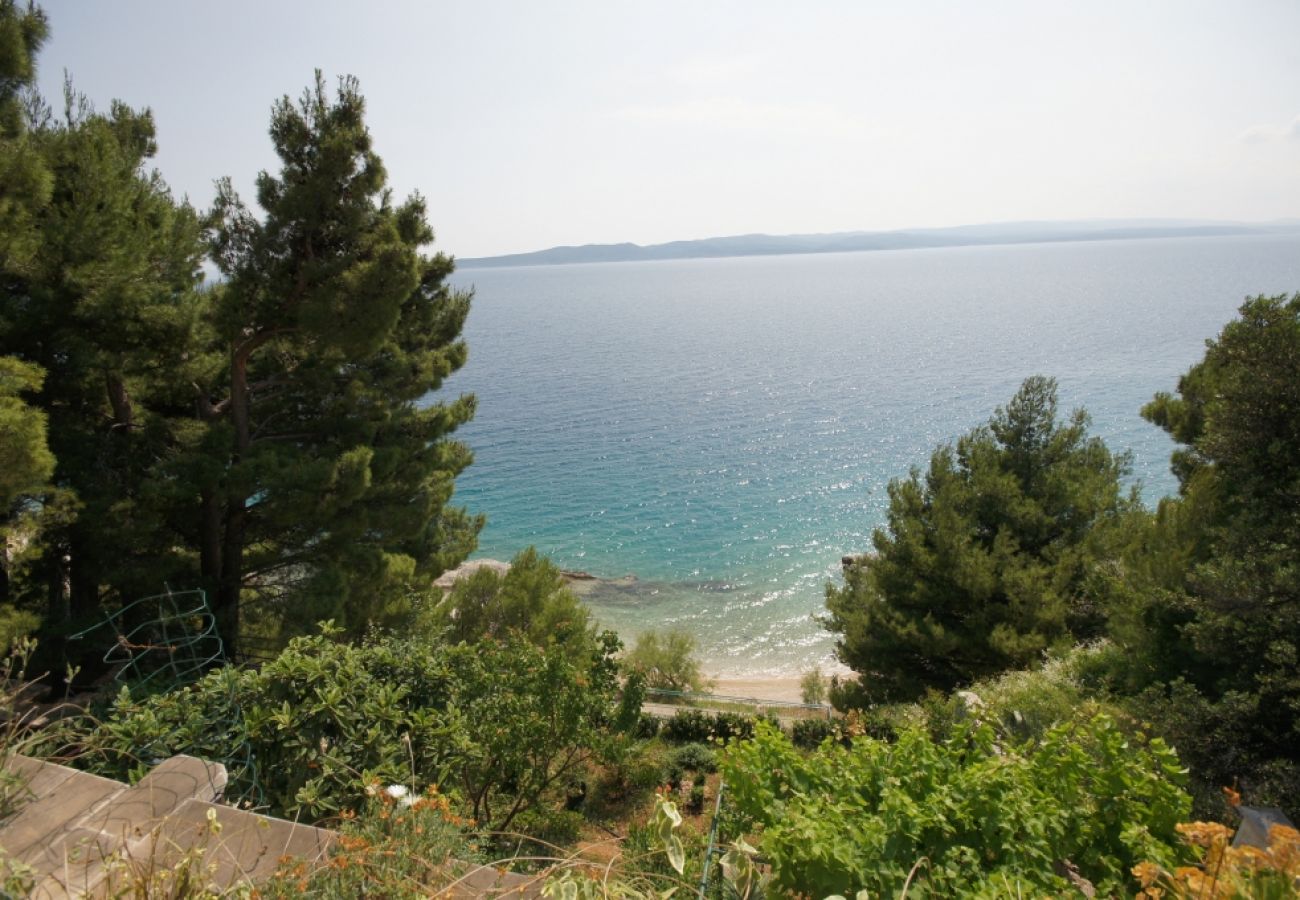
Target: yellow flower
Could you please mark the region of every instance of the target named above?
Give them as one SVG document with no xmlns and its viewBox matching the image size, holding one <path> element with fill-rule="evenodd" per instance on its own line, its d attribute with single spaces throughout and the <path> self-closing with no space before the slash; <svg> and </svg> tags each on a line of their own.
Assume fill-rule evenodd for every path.
<svg viewBox="0 0 1300 900">
<path fill-rule="evenodd" d="M 1143 888 L 1148 888 L 1155 884 L 1162 874 L 1161 868 L 1157 865 L 1149 861 L 1144 861 L 1133 867 L 1132 873 L 1139 881 Z"/>
<path fill-rule="evenodd" d="M 1208 848 L 1225 844 L 1231 839 L 1233 831 L 1222 823 L 1208 822 L 1193 822 L 1191 823 L 1180 823 L 1175 826 L 1177 830 L 1189 844 Z"/>
</svg>

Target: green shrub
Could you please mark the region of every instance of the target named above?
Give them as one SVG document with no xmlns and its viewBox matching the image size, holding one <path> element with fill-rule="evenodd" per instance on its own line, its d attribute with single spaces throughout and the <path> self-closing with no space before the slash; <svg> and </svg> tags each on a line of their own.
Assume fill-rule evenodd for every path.
<svg viewBox="0 0 1300 900">
<path fill-rule="evenodd" d="M 806 749 L 814 749 L 827 739 L 838 737 L 838 731 L 834 722 L 829 719 L 799 719 L 793 723 L 791 731 L 791 739 L 794 745 Z"/>
<path fill-rule="evenodd" d="M 751 738 L 754 733 L 755 717 L 735 712 L 717 712 L 714 717 L 711 727 L 711 736 L 720 741 L 725 742 L 737 739 L 743 740 Z"/>
<path fill-rule="evenodd" d="M 503 842 L 519 847 L 520 855 L 530 855 L 544 857 L 562 857 L 567 855 L 567 849 L 577 843 L 586 821 L 582 813 L 572 810 L 535 807 L 522 814 L 516 819 L 513 830 L 516 835 L 528 838 L 521 843 L 511 839 L 514 835 L 508 835 Z"/>
<path fill-rule="evenodd" d="M 1034 896 L 1069 892 L 1072 885 L 1053 871 L 1058 861 L 1069 860 L 1102 896 L 1130 892 L 1130 868 L 1144 859 L 1172 867 L 1183 854 L 1174 827 L 1190 810 L 1190 797 L 1181 789 L 1185 772 L 1164 742 L 1126 735 L 1108 716 L 1099 715 L 1087 721 L 1054 727 L 1038 743 L 1000 744 L 992 727 L 985 725 L 955 729 L 949 741 L 936 742 L 920 727 L 903 728 L 894 743 L 858 737 L 847 747 L 828 742 L 809 754 L 796 749 L 788 739 L 762 724 L 755 739 L 730 745 L 721 764 L 732 804 L 761 827 L 760 850 L 770 863 L 776 885 L 784 891 L 817 897 L 866 890 L 873 895 L 898 896 L 918 860 L 926 861 L 917 874 L 925 889 L 936 896 L 986 896 L 998 891 Z"/>
<path fill-rule="evenodd" d="M 706 741 L 713 735 L 713 717 L 704 711 L 693 709 L 683 709 L 675 712 L 673 716 L 663 723 L 660 733 L 665 740 L 676 743 L 693 743 Z"/>
<path fill-rule="evenodd" d="M 693 893 L 701 878 L 701 862 L 707 846 L 706 836 L 686 824 L 675 831 L 683 846 L 684 870 L 680 875 L 671 866 L 653 821 L 642 824 L 634 823 L 629 826 L 627 836 L 622 846 L 624 877 L 653 884 L 653 896 L 663 896 L 664 889 L 677 885 L 680 893 L 688 891 Z M 652 896 L 649 892 L 643 896 Z"/>
<path fill-rule="evenodd" d="M 568 587 L 560 571 L 554 564 L 530 547 L 515 556 L 508 570 L 502 574 L 486 566 L 457 581 L 447 595 L 418 614 L 416 628 L 419 633 L 436 635 L 443 632 L 449 642 L 475 643 L 487 638 L 503 639 L 509 632 L 520 632 L 539 647 L 554 642 L 581 648 L 594 642 L 596 635 L 590 621 L 590 612 Z"/>
<path fill-rule="evenodd" d="M 662 722 L 658 717 L 644 712 L 639 714 L 635 725 L 633 729 L 633 734 L 635 738 L 646 740 L 652 739 L 658 735 L 662 726 Z"/>
<path fill-rule="evenodd" d="M 1079 673 L 1088 667 L 1090 660 L 1108 652 L 1108 647 L 1097 645 L 1089 647 L 1077 647 L 1063 655 L 1051 657 L 1040 669 L 1013 671 L 975 685 L 970 689 L 986 704 L 987 714 L 1010 730 L 1014 730 L 1024 737 L 1038 737 L 1057 724 L 1075 719 L 1079 712 L 1096 694 L 1096 689 L 1084 684 Z"/>
<path fill-rule="evenodd" d="M 821 704 L 825 702 L 828 696 L 829 684 L 828 680 L 819 667 L 815 668 L 803 674 L 800 679 L 800 691 L 802 701 L 806 704 Z"/>
<path fill-rule="evenodd" d="M 680 627 L 663 631 L 647 631 L 638 636 L 635 646 L 624 657 L 623 664 L 628 670 L 642 673 L 649 688 L 687 692 L 698 692 L 704 690 L 708 684 L 694 655 L 697 648 L 695 637 Z"/>
<path fill-rule="evenodd" d="M 727 711 L 712 713 L 696 709 L 681 709 L 662 725 L 660 733 L 664 740 L 674 743 L 702 743 L 712 739 L 724 743 L 734 740 L 745 740 L 753 737 L 756 721 L 763 720 L 780 730 L 779 721 L 773 715 L 759 716 Z"/>
<path fill-rule="evenodd" d="M 386 783 L 453 785 L 465 802 L 467 815 L 490 829 L 508 829 L 514 816 L 556 794 L 564 778 L 621 746 L 607 726 L 617 718 L 616 637 L 606 633 L 598 651 L 585 658 L 558 644 L 540 648 L 520 636 L 451 647 L 388 637 L 357 645 L 335 642 L 323 636 L 295 639 L 277 659 L 257 671 L 223 668 L 182 690 L 137 701 L 124 689 L 104 723 L 84 738 L 83 766 L 114 777 L 139 775 L 154 762 L 181 752 L 227 762 L 231 780 L 228 795 L 250 797 L 277 814 L 318 818 L 362 807 L 365 785 L 376 780 Z"/>
<path fill-rule="evenodd" d="M 693 784 L 692 789 L 686 804 L 686 808 L 691 814 L 698 815 L 703 812 L 705 797 L 705 788 L 702 780 L 696 780 Z"/>
<path fill-rule="evenodd" d="M 595 816 L 614 815 L 643 800 L 656 789 L 668 784 L 668 775 L 664 764 L 657 754 L 643 747 L 624 754 L 617 760 L 606 766 L 594 783 L 591 793 L 587 799 L 586 809 Z"/>
<path fill-rule="evenodd" d="M 1300 795 L 1300 764 L 1283 758 L 1276 746 L 1249 739 L 1250 724 L 1261 716 L 1259 695 L 1231 692 L 1214 702 L 1181 678 L 1167 685 L 1156 685 L 1125 701 L 1129 710 L 1178 747 L 1180 755 L 1190 767 L 1195 814 L 1202 818 L 1225 819 L 1221 788 L 1235 784 L 1251 805 L 1276 805 L 1291 811 Z"/>
<path fill-rule="evenodd" d="M 669 767 L 675 767 L 682 770 L 710 774 L 716 772 L 718 766 L 716 753 L 706 745 L 697 743 L 682 746 L 676 749 L 669 755 L 668 761 Z"/>
</svg>

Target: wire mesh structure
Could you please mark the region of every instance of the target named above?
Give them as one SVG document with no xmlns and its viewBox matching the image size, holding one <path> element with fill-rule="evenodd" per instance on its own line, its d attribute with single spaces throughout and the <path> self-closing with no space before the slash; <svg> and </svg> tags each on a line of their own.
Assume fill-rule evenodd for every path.
<svg viewBox="0 0 1300 900">
<path fill-rule="evenodd" d="M 210 672 L 230 664 L 214 616 L 203 590 L 168 591 L 142 598 L 114 611 L 105 613 L 105 621 L 70 637 L 79 640 L 108 627 L 112 632 L 111 643 L 102 660 L 114 671 L 113 680 L 130 688 L 134 696 L 172 693 L 198 681 Z M 200 747 L 138 747 L 139 762 L 154 764 L 175 753 L 189 753 L 224 765 L 231 777 L 226 800 L 247 801 L 246 805 L 260 806 L 264 801 L 252 748 L 246 739 L 232 739 L 227 745 L 218 734 L 208 734 L 212 741 Z M 242 716 L 242 709 L 232 681 L 227 699 L 232 727 Z M 240 729 L 234 726 L 227 736 L 232 737 Z"/>
<path fill-rule="evenodd" d="M 176 689 L 196 680 L 209 670 L 226 662 L 223 643 L 217 631 L 216 620 L 202 590 L 169 592 L 140 599 L 105 617 L 116 634 L 115 642 L 104 656 L 105 663 L 116 668 L 115 680 L 151 691 Z"/>
</svg>

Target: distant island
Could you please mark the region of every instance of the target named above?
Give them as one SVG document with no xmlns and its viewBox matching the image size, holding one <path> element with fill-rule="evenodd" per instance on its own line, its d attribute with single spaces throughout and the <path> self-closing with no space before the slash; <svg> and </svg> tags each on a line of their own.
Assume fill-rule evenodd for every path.
<svg viewBox="0 0 1300 900">
<path fill-rule="evenodd" d="M 1126 220 L 1034 221 L 886 231 L 866 231 L 789 235 L 752 234 L 679 241 L 644 246 L 632 243 L 600 244 L 555 247 L 539 251 L 487 257 L 457 259 L 458 268 L 476 268 L 798 254 L 1053 242 L 1300 233 L 1300 218 L 1261 223 L 1155 219 L 1130 219 Z"/>
</svg>

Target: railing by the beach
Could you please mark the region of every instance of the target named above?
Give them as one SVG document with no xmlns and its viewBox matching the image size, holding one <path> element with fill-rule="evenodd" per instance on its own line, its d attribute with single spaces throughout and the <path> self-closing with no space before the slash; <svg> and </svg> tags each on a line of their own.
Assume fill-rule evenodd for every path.
<svg viewBox="0 0 1300 900">
<path fill-rule="evenodd" d="M 737 707 L 760 714 L 770 714 L 780 718 L 832 718 L 834 708 L 825 704 L 813 704 L 796 701 L 777 700 L 727 695 L 687 692 L 654 688 L 646 688 L 646 702 L 667 706 L 725 711 L 735 711 Z"/>
</svg>

